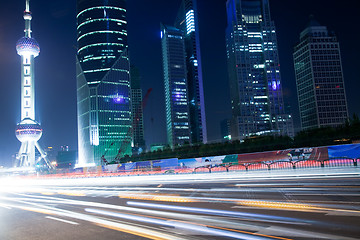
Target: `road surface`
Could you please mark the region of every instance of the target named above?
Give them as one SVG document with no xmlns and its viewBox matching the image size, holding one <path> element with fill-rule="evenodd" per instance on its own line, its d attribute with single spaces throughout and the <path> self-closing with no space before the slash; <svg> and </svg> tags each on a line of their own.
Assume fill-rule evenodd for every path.
<svg viewBox="0 0 360 240">
<path fill-rule="evenodd" d="M 0 179 L 0 240 L 32 239 L 40 240 L 75 239 L 79 240 L 120 239 L 280 239 L 360 239 L 360 179 L 359 168 L 338 169 L 333 168 L 312 170 L 260 171 L 245 173 L 236 173 L 177 175 L 80 179 L 43 180 L 39 179 Z"/>
</svg>

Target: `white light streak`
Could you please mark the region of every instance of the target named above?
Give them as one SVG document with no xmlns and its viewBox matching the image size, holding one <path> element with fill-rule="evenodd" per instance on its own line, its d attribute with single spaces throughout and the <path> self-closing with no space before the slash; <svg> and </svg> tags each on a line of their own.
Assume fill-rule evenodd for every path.
<svg viewBox="0 0 360 240">
<path fill-rule="evenodd" d="M 128 201 L 127 204 L 131 206 L 144 207 L 170 210 L 188 212 L 206 214 L 212 215 L 225 216 L 243 218 L 249 218 L 247 217 L 258 219 L 263 219 L 292 221 L 296 221 L 298 220 L 294 218 L 282 217 L 275 216 L 260 214 L 256 214 L 240 212 L 232 211 L 221 210 L 211 209 L 202 208 L 188 207 L 177 206 L 173 205 L 157 204 L 150 203 L 136 202 Z"/>
<path fill-rule="evenodd" d="M 70 224 L 74 225 L 78 225 L 78 223 L 62 219 L 49 216 L 46 216 L 45 218 L 54 220 Z"/>
<path fill-rule="evenodd" d="M 204 226 L 174 221 L 162 220 L 158 219 L 139 216 L 135 216 L 126 214 L 118 213 L 113 212 L 87 208 L 85 211 L 92 213 L 100 214 L 119 218 L 148 223 L 153 224 L 162 225 L 171 227 L 180 228 L 188 230 L 200 232 L 204 232 L 208 234 L 217 235 L 236 238 L 238 239 L 257 240 L 264 240 L 269 238 L 266 238 L 257 236 L 253 236 L 249 234 L 246 234 L 228 231 L 211 228 Z"/>
</svg>

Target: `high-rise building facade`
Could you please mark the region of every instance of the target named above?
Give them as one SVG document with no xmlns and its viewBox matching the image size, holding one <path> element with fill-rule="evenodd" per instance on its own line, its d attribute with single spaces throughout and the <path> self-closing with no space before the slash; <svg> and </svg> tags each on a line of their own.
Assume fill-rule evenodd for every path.
<svg viewBox="0 0 360 240">
<path fill-rule="evenodd" d="M 187 79 L 187 75 L 185 55 L 185 49 L 184 32 L 177 28 L 161 24 L 161 38 L 162 54 L 164 78 L 165 92 L 166 119 L 168 143 L 172 147 L 186 143 L 191 143 L 191 138 L 189 122 L 189 112 Z"/>
<path fill-rule="evenodd" d="M 228 21 L 226 31 L 226 43 L 232 112 L 231 127 L 231 135 L 232 139 L 242 139 L 252 135 L 277 134 L 293 136 L 293 128 L 291 115 L 285 113 L 283 98 L 276 35 L 274 23 L 270 17 L 269 0 L 227 0 L 226 4 Z"/>
<path fill-rule="evenodd" d="M 187 71 L 188 93 L 190 117 L 190 126 L 192 142 L 196 143 L 200 142 L 207 143 L 207 133 L 206 124 L 205 107 L 203 83 L 202 65 L 200 47 L 200 38 L 198 20 L 197 0 L 182 0 L 182 1 L 175 24 L 175 26 L 183 31 L 185 36 L 186 64 Z"/>
<path fill-rule="evenodd" d="M 100 165 L 102 156 L 109 161 L 119 155 L 131 154 L 131 147 L 132 137 L 131 128 L 132 124 L 131 107 L 130 74 L 130 67 L 128 54 L 126 8 L 126 0 L 77 0 L 77 40 L 78 44 L 77 57 L 77 100 L 78 122 L 78 147 L 79 153 L 78 166 Z"/>
<path fill-rule="evenodd" d="M 131 66 L 131 94 L 132 106 L 132 110 L 133 118 L 132 116 L 133 136 L 133 152 L 138 153 L 139 153 L 144 150 L 145 150 L 144 129 L 143 112 L 143 100 L 142 91 L 140 85 L 140 74 L 139 70 L 135 66 Z"/>
<path fill-rule="evenodd" d="M 311 19 L 308 26 L 300 35 L 300 40 L 294 49 L 294 62 L 301 124 L 302 130 L 327 126 L 337 126 L 345 123 L 348 118 L 348 112 L 343 75 L 339 43 L 335 35 L 329 32 L 325 26 L 321 26 L 317 21 Z"/>
</svg>

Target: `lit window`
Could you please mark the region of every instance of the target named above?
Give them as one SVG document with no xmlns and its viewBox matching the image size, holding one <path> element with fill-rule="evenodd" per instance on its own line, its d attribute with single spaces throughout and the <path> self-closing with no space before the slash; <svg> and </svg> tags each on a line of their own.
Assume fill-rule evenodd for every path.
<svg viewBox="0 0 360 240">
<path fill-rule="evenodd" d="M 26 75 L 30 75 L 30 66 L 26 66 L 25 68 L 24 66 L 24 74 Z"/>
<path fill-rule="evenodd" d="M 30 56 L 29 55 L 25 55 L 23 58 L 23 64 L 30 64 Z"/>
<path fill-rule="evenodd" d="M 195 31 L 195 25 L 194 14 L 194 10 L 189 10 L 186 14 L 186 22 L 187 34 L 190 34 L 191 32 Z"/>
<path fill-rule="evenodd" d="M 24 85 L 26 86 L 30 86 L 31 78 L 29 77 L 24 77 Z"/>
</svg>

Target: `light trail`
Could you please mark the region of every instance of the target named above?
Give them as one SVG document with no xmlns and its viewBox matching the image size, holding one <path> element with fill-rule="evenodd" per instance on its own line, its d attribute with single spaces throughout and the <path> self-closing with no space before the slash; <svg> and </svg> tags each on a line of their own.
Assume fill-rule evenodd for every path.
<svg viewBox="0 0 360 240">
<path fill-rule="evenodd" d="M 308 224 L 309 222 L 300 219 L 290 218 L 283 218 L 275 216 L 270 215 L 258 214 L 245 213 L 232 211 L 228 211 L 209 209 L 197 208 L 185 207 L 169 205 L 155 204 L 135 202 L 127 202 L 128 205 L 141 206 L 143 207 L 154 208 L 169 210 L 183 211 L 193 213 L 200 213 L 214 215 L 224 216 L 228 216 L 247 219 L 249 218 L 256 219 L 260 219 L 270 221 L 287 221 L 288 224 Z M 119 210 L 125 211 L 145 213 L 152 214 L 156 214 L 159 212 L 146 209 L 141 209 L 130 207 L 100 203 L 84 201 L 63 199 L 62 198 L 46 197 L 32 197 L 28 195 L 23 195 L 29 197 L 25 198 L 2 198 L 4 199 L 8 199 L 13 201 L 26 202 L 30 204 L 40 206 L 33 202 L 65 204 L 73 205 L 86 206 L 98 207 Z M 180 214 L 176 217 L 182 217 Z"/>
<path fill-rule="evenodd" d="M 252 236 L 250 234 L 246 234 L 228 231 L 210 228 L 208 227 L 185 223 L 172 221 L 160 220 L 159 219 L 143 217 L 124 214 L 106 211 L 86 208 L 87 213 L 88 212 L 100 214 L 129 220 L 143 222 L 153 224 L 160 225 L 177 228 L 185 229 L 197 232 L 203 232 L 217 236 L 221 236 L 230 237 L 238 239 L 251 240 L 263 240 L 271 238 L 271 236 L 268 237 Z"/>
<path fill-rule="evenodd" d="M 239 205 L 252 207 L 257 208 L 268 208 L 282 210 L 302 211 L 309 212 L 343 212 L 343 214 L 347 213 L 351 215 L 359 215 L 360 213 L 359 211 L 348 209 L 342 209 L 331 207 L 324 207 L 324 204 L 313 205 L 302 203 L 281 202 L 275 201 L 258 200 L 244 199 L 236 199 L 214 198 L 199 198 L 193 197 L 189 198 L 187 197 L 169 196 L 162 194 L 145 194 L 145 197 L 143 192 L 136 192 L 134 193 L 121 195 L 120 197 L 131 199 L 137 199 L 158 201 L 179 202 L 231 202 Z M 84 193 L 73 194 L 65 193 L 62 191 L 57 191 L 58 193 L 67 195 L 72 196 L 85 196 Z M 114 193 L 109 196 L 116 196 Z M 48 192 L 44 194 L 49 195 Z M 104 195 L 110 195 L 107 193 Z M 340 207 L 339 205 L 334 207 Z"/>
<path fill-rule="evenodd" d="M 57 219 L 73 222 L 78 224 L 62 224 L 60 227 L 72 229 L 71 225 L 80 225 L 76 229 L 98 226 L 131 234 L 128 239 L 134 239 L 142 237 L 153 239 L 184 239 L 235 238 L 250 239 L 246 236 L 270 239 L 304 238 L 309 240 L 315 236 L 326 239 L 357 239 L 350 236 L 358 236 L 359 223 L 354 221 L 360 217 L 359 189 L 358 182 L 360 174 L 356 171 L 344 173 L 322 170 L 318 176 L 314 171 L 290 174 L 279 172 L 240 176 L 221 174 L 203 174 L 199 176 L 165 176 L 171 179 L 160 182 L 159 177 L 127 177 L 100 178 L 56 180 L 46 179 L 23 180 L 5 183 L 0 180 L 0 208 L 5 217 L 12 216 L 13 212 L 17 213 L 19 209 L 44 215 L 42 223 L 46 224 L 45 218 L 52 227 Z M 339 233 L 333 229 L 341 229 Z"/>
<path fill-rule="evenodd" d="M 120 188 L 106 188 L 107 191 L 102 190 L 98 192 L 98 187 L 93 188 L 87 187 L 83 188 L 77 187 L 71 187 L 76 190 L 67 190 L 63 188 L 50 189 L 46 188 L 36 188 L 27 190 L 27 192 L 33 192 L 40 193 L 44 195 L 53 195 L 58 194 L 72 196 L 118 196 L 122 198 L 153 201 L 180 202 L 215 202 L 213 203 L 220 202 L 231 203 L 239 205 L 257 208 L 269 208 L 281 210 L 303 211 L 312 212 L 341 211 L 346 211 L 353 215 L 360 214 L 360 212 L 349 209 L 340 209 L 344 207 L 338 205 L 334 207 L 329 207 L 322 204 L 315 204 L 286 202 L 263 200 L 228 198 L 224 198 L 194 197 L 180 196 L 176 194 L 170 194 L 154 193 L 150 194 L 146 192 L 128 191 L 112 191 Z M 195 192 L 231 192 L 232 190 L 236 191 L 238 189 L 230 189 L 227 191 L 220 191 L 223 189 L 216 189 L 216 191 L 211 191 L 214 189 L 191 189 Z M 292 195 L 334 195 L 327 193 L 322 194 L 316 193 L 303 193 L 299 194 L 296 192 L 292 192 Z M 358 193 L 345 193 L 343 196 L 349 195 L 354 196 L 360 196 Z M 177 188 L 166 188 L 166 190 L 176 192 Z M 134 188 L 137 189 L 141 189 L 145 190 L 148 189 L 143 187 L 141 188 Z M 154 188 L 149 188 L 149 191 L 154 190 Z M 163 189 L 155 188 L 157 190 L 161 190 Z M 124 188 L 129 190 L 132 188 Z"/>
<path fill-rule="evenodd" d="M 0 180 L 0 191 L 5 188 L 7 189 L 16 187 L 25 188 L 28 186 L 74 186 L 78 185 L 85 186 L 89 186 L 96 184 L 101 186 L 116 185 L 136 184 L 136 185 L 153 183 L 154 184 L 179 183 L 180 182 L 184 184 L 186 183 L 211 182 L 219 181 L 224 182 L 231 181 L 255 179 L 260 180 L 288 180 L 289 177 L 301 179 L 318 178 L 324 178 L 324 179 L 353 176 L 359 177 L 360 173 L 354 168 L 329 168 L 325 169 L 300 169 L 292 170 L 270 171 L 258 171 L 241 173 L 241 175 L 236 172 L 220 173 L 202 174 L 188 174 L 166 175 L 166 180 L 163 175 L 135 176 L 105 177 L 95 178 L 77 178 L 63 179 L 65 178 L 56 179 L 46 178 L 42 179 L 32 178 L 23 179 L 15 178 L 7 178 Z"/>
<path fill-rule="evenodd" d="M 220 229 L 210 229 L 206 227 L 202 226 L 197 226 L 192 224 L 188 224 L 179 222 L 169 221 L 160 221 L 156 222 L 153 218 L 141 218 L 125 214 L 118 214 L 114 212 L 112 216 L 109 211 L 94 210 L 90 209 L 84 209 L 87 211 L 93 213 L 98 213 L 111 216 L 119 217 L 121 216 L 126 219 L 131 220 L 138 220 L 138 221 L 158 224 L 171 226 L 177 228 L 183 228 L 189 230 L 204 232 L 219 236 L 219 235 L 224 236 L 231 237 L 239 239 L 245 239 L 262 240 L 271 238 L 274 239 L 286 239 L 284 238 L 279 238 L 274 236 L 258 237 L 247 236 L 247 234 L 253 234 L 258 235 L 255 233 L 251 233 L 243 234 L 246 232 L 240 231 L 243 233 L 235 233 L 227 231 L 221 230 L 226 228 L 214 227 Z M 72 218 L 90 221 L 100 226 L 105 227 L 116 230 L 123 231 L 137 235 L 142 236 L 146 236 L 138 233 L 131 232 L 123 228 L 116 227 L 111 224 L 105 224 L 97 222 L 93 219 L 89 219 L 86 215 L 81 214 L 73 213 L 71 211 L 56 209 L 52 207 L 45 207 L 45 209 L 36 207 L 25 207 L 21 206 L 17 207 L 24 210 L 36 212 L 44 214 L 48 214 L 61 216 L 72 217 Z M 110 206 L 107 204 L 95 204 L 96 205 L 101 205 L 104 207 L 112 207 L 118 209 L 135 210 L 140 213 L 149 212 L 154 213 L 155 211 L 148 210 L 144 209 L 130 209 L 126 207 L 114 206 Z M 18 200 L 18 202 L 26 203 L 37 206 L 42 206 L 35 203 Z M 65 220 L 47 216 L 51 219 L 65 222 L 70 223 Z M 76 201 L 81 203 L 85 205 L 92 205 L 87 202 Z M 51 198 L 47 203 L 60 203 L 58 202 L 54 202 Z M 183 214 L 179 214 L 177 215 L 183 217 Z M 238 231 L 227 228 L 227 230 Z M 30 198 L 29 200 L 35 200 L 37 199 Z M 197 216 L 193 216 L 197 219 L 200 218 Z M 63 202 L 68 202 L 65 198 Z M 162 239 L 160 238 L 150 238 L 153 239 Z M 69 202 L 74 202 L 74 200 L 70 200 Z M 177 239 L 173 237 L 169 239 Z"/>
<path fill-rule="evenodd" d="M 28 211 L 40 213 L 47 215 L 54 215 L 76 219 L 85 221 L 90 222 L 97 225 L 111 229 L 147 238 L 157 240 L 183 240 L 184 238 L 177 237 L 173 235 L 171 235 L 158 231 L 151 230 L 144 227 L 133 226 L 129 224 L 116 222 L 104 219 L 98 218 L 94 216 L 84 214 L 66 210 L 59 209 L 52 207 L 47 206 L 43 207 L 29 207 L 18 205 L 10 205 L 11 207 Z M 25 203 L 32 205 L 37 205 L 32 203 L 23 201 Z"/>
<path fill-rule="evenodd" d="M 223 216 L 224 216 L 249 219 L 261 219 L 279 221 L 285 221 L 286 223 L 291 222 L 299 222 L 300 219 L 285 217 L 281 217 L 269 215 L 248 213 L 232 211 L 221 210 L 190 207 L 176 206 L 172 205 L 156 204 L 150 203 L 136 202 L 128 201 L 127 204 L 131 206 L 143 207 L 150 208 L 179 211 L 184 212 L 198 213 L 203 214 Z"/>
<path fill-rule="evenodd" d="M 7 205 L 0 203 L 0 207 L 7 209 L 11 209 L 12 208 Z"/>
<path fill-rule="evenodd" d="M 51 219 L 57 221 L 58 221 L 74 225 L 78 225 L 78 223 L 70 221 L 63 219 L 53 217 L 49 216 L 47 216 L 44 218 Z"/>
<path fill-rule="evenodd" d="M 176 213 L 167 211 L 149 210 L 149 209 L 127 207 L 115 205 L 100 203 L 91 202 L 75 200 L 71 200 L 59 198 L 47 197 L 37 197 L 32 196 L 28 198 L 17 198 L 12 200 L 19 201 L 23 200 L 32 202 L 32 204 L 36 204 L 34 202 L 46 203 L 51 204 L 67 204 L 71 205 L 99 207 L 109 209 L 133 212 L 138 213 L 165 217 L 169 218 L 180 219 L 196 222 L 200 221 L 204 223 L 208 222 L 211 224 L 216 224 L 219 226 L 237 228 L 244 228 L 253 231 L 258 231 L 263 228 L 254 224 L 245 224 L 240 222 L 236 222 L 229 220 L 219 219 L 213 219 L 208 217 L 196 215 L 180 213 Z M 35 206 L 43 206 L 37 204 Z"/>
</svg>

